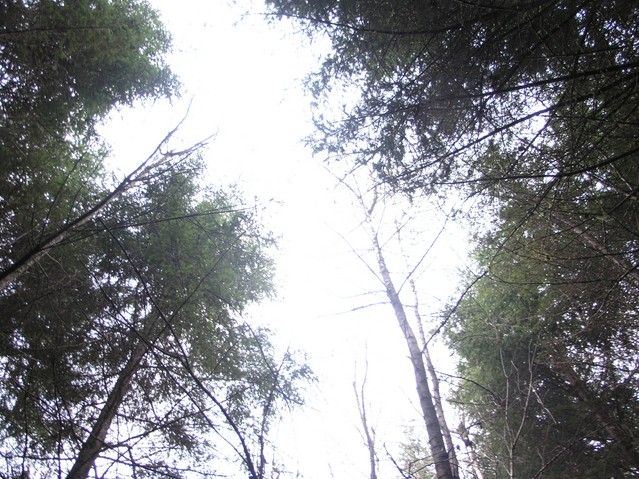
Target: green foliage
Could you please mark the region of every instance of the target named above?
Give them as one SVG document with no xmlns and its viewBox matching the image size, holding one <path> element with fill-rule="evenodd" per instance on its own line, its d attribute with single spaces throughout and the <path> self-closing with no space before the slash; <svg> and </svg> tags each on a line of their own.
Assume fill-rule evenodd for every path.
<svg viewBox="0 0 639 479">
<path fill-rule="evenodd" d="M 136 99 L 151 99 L 176 94 L 177 81 L 163 59 L 170 48 L 170 38 L 160 21 L 157 13 L 145 1 L 125 0 L 82 0 L 64 1 L 48 0 L 37 2 L 1 2 L 0 7 L 0 70 L 4 79 L 0 88 L 0 117 L 3 127 L 10 127 L 21 141 L 28 133 L 25 129 L 37 127 L 45 132 L 60 132 L 69 127 L 76 131 L 83 131 L 97 119 L 105 115 L 113 106 L 130 104 Z"/>
<path fill-rule="evenodd" d="M 104 188 L 102 162 L 107 150 L 94 135 L 93 126 L 114 107 L 131 104 L 136 100 L 177 95 L 178 82 L 163 59 L 170 48 L 170 38 L 159 20 L 158 14 L 144 2 L 124 0 L 90 0 L 60 1 L 47 0 L 35 2 L 11 1 L 0 2 L 0 161 L 3 166 L 0 173 L 0 230 L 2 234 L 3 261 L 19 250 L 13 241 L 33 242 L 60 219 L 74 217 L 86 208 Z M 27 208 L 32 208 L 30 224 L 15 224 L 14 211 L 20 211 L 27 218 Z M 74 191 L 76 195 L 59 195 L 63 190 Z"/>
<path fill-rule="evenodd" d="M 0 291 L 0 452 L 2 477 L 46 477 L 66 475 L 84 451 L 97 441 L 97 456 L 87 456 L 101 477 L 186 477 L 192 474 L 213 474 L 211 462 L 239 458 L 251 473 L 262 472 L 265 436 L 282 403 L 300 403 L 298 383 L 311 377 L 309 369 L 289 354 L 278 364 L 266 330 L 251 327 L 240 318 L 246 307 L 272 294 L 272 239 L 257 222 L 252 209 L 242 205 L 238 192 L 206 189 L 197 181 L 204 171 L 196 147 L 182 153 L 160 152 L 123 182 L 110 177 L 103 164 L 108 151 L 94 132 L 94 125 L 115 107 L 177 94 L 177 81 L 164 61 L 171 40 L 149 3 L 131 0 L 0 1 L 0 221 L 0 271 L 3 277 L 26 257 L 30 261 Z M 106 404 L 114 404 L 113 420 L 104 421 Z M 90 430 L 104 424 L 105 443 Z"/>
<path fill-rule="evenodd" d="M 444 191 L 446 185 L 467 185 L 472 189 L 517 178 L 549 178 L 597 169 L 598 165 L 637 155 L 636 115 L 637 107 L 637 51 L 635 43 L 639 27 L 636 3 L 628 0 L 578 3 L 562 0 L 498 2 L 411 1 L 401 0 L 346 1 L 269 0 L 268 4 L 278 16 L 290 15 L 305 22 L 309 32 L 327 33 L 334 47 L 318 73 L 310 79 L 310 86 L 320 105 L 338 98 L 344 92 L 358 97 L 342 109 L 330 108 L 316 117 L 318 129 L 310 144 L 333 159 L 373 164 L 381 179 L 403 192 Z M 495 152 L 503 152 L 501 164 L 486 159 Z"/>
<path fill-rule="evenodd" d="M 175 458 L 185 453 L 208 454 L 206 433 L 212 422 L 223 430 L 225 421 L 202 389 L 193 384 L 192 373 L 219 399 L 236 425 L 252 424 L 255 408 L 262 409 L 270 396 L 296 398 L 293 384 L 310 373 L 289 358 L 278 375 L 266 331 L 255 331 L 237 319 L 243 308 L 271 293 L 272 262 L 266 254 L 274 241 L 261 233 L 249 210 L 241 207 L 235 194 L 200 189 L 194 181 L 200 172 L 197 162 L 186 162 L 177 170 L 160 177 L 142 189 L 132 190 L 109 205 L 107 210 L 66 243 L 52 250 L 36 267 L 31 269 L 1 297 L 3 338 L 0 344 L 3 360 L 2 417 L 5 445 L 2 452 L 8 464 L 17 469 L 28 449 L 32 471 L 53 467 L 61 450 L 72 452 L 85 427 L 91 426 L 131 352 L 142 342 L 149 346 L 117 415 L 117 430 L 112 433 L 114 447 L 130 448 L 128 467 L 156 467 L 164 473 L 173 469 L 168 462 L 162 468 L 153 462 L 158 454 Z"/>
<path fill-rule="evenodd" d="M 477 282 L 455 311 L 447 330 L 450 345 L 460 357 L 458 372 L 462 380 L 456 399 L 471 424 L 472 440 L 476 442 L 483 471 L 495 477 L 562 477 L 577 473 L 584 477 L 631 477 L 637 468 L 636 445 L 633 433 L 639 412 L 638 381 L 636 370 L 637 345 L 636 296 L 636 282 L 622 280 L 607 256 L 588 254 L 578 235 L 540 235 L 552 224 L 526 222 L 526 226 L 539 226 L 535 231 L 510 222 L 522 215 L 510 216 L 511 208 L 503 207 L 500 228 L 489 238 L 484 238 L 478 253 L 478 266 L 488 273 Z"/>
<path fill-rule="evenodd" d="M 501 2 L 407 1 L 401 0 L 343 1 L 268 0 L 274 14 L 301 20 L 310 34 L 327 33 L 334 49 L 308 84 L 319 106 L 331 106 L 316 117 L 317 132 L 309 141 L 316 151 L 336 160 L 371 165 L 384 183 L 407 194 L 474 194 L 482 207 L 469 213 L 481 230 L 477 235 L 476 267 L 483 273 L 451 314 L 447 332 L 451 347 L 459 354 L 462 382 L 456 397 L 469 419 L 481 466 L 487 477 L 634 477 L 639 471 L 639 447 L 636 436 L 639 403 L 637 298 L 639 293 L 638 142 L 639 65 L 636 44 L 639 28 L 639 12 L 635 1 L 577 2 L 558 0 Z M 339 110 L 330 101 L 355 97 Z"/>
<path fill-rule="evenodd" d="M 97 203 L 107 187 L 102 165 L 107 149 L 93 133 L 93 125 L 113 108 L 142 99 L 152 99 L 177 94 L 177 81 L 163 60 L 170 47 L 170 38 L 159 20 L 158 14 L 144 2 L 126 1 L 79 1 L 0 2 L 0 161 L 3 166 L 0 172 L 0 244 L 1 252 L 0 265 L 4 268 L 48 234 Z"/>
</svg>

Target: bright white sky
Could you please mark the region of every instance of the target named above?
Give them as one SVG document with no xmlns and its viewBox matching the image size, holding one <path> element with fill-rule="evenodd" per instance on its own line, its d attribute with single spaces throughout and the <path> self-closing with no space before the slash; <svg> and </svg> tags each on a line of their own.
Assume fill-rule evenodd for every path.
<svg viewBox="0 0 639 479">
<path fill-rule="evenodd" d="M 359 218 L 346 193 L 335 187 L 335 180 L 300 142 L 311 130 L 310 98 L 303 96 L 302 80 L 306 74 L 317 68 L 322 45 L 314 45 L 283 22 L 267 25 L 260 13 L 265 9 L 259 2 L 242 1 L 240 6 L 207 0 L 149 0 L 160 12 L 175 41 L 171 63 L 184 85 L 183 98 L 170 105 L 163 102 L 113 114 L 103 133 L 113 147 L 114 162 L 127 172 L 149 154 L 166 133 L 180 121 L 192 99 L 190 113 L 178 136 L 187 144 L 216 133 L 206 153 L 211 182 L 222 186 L 237 183 L 249 201 L 267 202 L 264 221 L 282 239 L 277 253 L 279 300 L 256 308 L 252 313 L 255 321 L 264 321 L 278 329 L 277 341 L 284 346 L 305 350 L 320 381 L 308 389 L 308 407 L 284 421 L 275 441 L 284 461 L 283 468 L 308 479 L 369 477 L 367 451 L 358 432 L 359 424 L 352 385 L 354 378 L 360 380 L 368 357 L 367 402 L 371 404 L 370 421 L 377 428 L 380 459 L 385 459 L 384 445 L 396 455 L 403 428 L 412 419 L 418 418 L 413 377 L 405 346 L 389 304 L 347 313 L 350 309 L 379 301 L 380 295 L 363 296 L 381 287 L 344 240 L 343 236 L 361 252 L 368 246 L 358 226 Z M 460 263 L 452 232 L 440 242 L 440 247 L 427 262 L 429 272 L 420 277 L 421 302 L 427 306 L 445 298 L 454 290 L 454 269 L 444 267 Z M 415 245 L 417 258 L 425 251 L 441 223 L 428 211 L 419 213 L 428 225 Z M 398 477 L 385 461 L 382 477 Z"/>
</svg>

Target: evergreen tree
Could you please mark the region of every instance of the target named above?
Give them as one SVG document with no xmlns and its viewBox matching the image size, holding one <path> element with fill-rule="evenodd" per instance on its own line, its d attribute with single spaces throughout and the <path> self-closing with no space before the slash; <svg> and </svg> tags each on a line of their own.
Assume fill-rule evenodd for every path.
<svg viewBox="0 0 639 479">
<path fill-rule="evenodd" d="M 171 42 L 155 11 L 144 1 L 120 0 L 33 1 L 0 2 L 0 185 L 0 448 L 0 477 L 87 477 L 90 473 L 104 477 L 179 477 L 215 474 L 215 462 L 240 460 L 242 469 L 255 479 L 266 476 L 266 435 L 282 401 L 299 402 L 296 383 L 310 375 L 289 353 L 278 363 L 267 331 L 251 327 L 240 318 L 245 307 L 272 293 L 270 249 L 274 244 L 236 193 L 206 189 L 196 180 L 203 173 L 199 144 L 178 152 L 169 147 L 170 133 L 151 155 L 129 174 L 118 181 L 103 168 L 107 151 L 93 128 L 114 107 L 177 94 L 177 82 L 164 60 Z"/>
<path fill-rule="evenodd" d="M 57 246 L 2 293 L 3 327 L 2 349 L 4 380 L 2 389 L 3 453 L 9 475 L 30 470 L 31 477 L 46 476 L 46 471 L 70 472 L 69 477 L 85 477 L 92 466 L 120 477 L 142 471 L 163 476 L 197 468 L 193 458 L 212 457 L 217 447 L 209 438 L 211 427 L 229 441 L 248 441 L 255 429 L 255 411 L 264 408 L 269 422 L 279 397 L 296 398 L 291 376 L 307 377 L 307 371 L 289 360 L 278 370 L 265 332 L 250 328 L 238 319 L 244 307 L 270 293 L 271 262 L 265 254 L 273 241 L 261 234 L 249 211 L 239 206 L 233 194 L 200 190 L 193 181 L 200 171 L 192 162 L 140 189 L 132 190 L 110 204 L 100 216 L 75 232 L 74 238 Z M 242 451 L 244 462 L 256 460 Z M 223 432 L 228 427 L 237 438 Z"/>
<path fill-rule="evenodd" d="M 487 477 L 634 477 L 639 471 L 637 431 L 637 345 L 638 232 L 637 226 L 639 65 L 636 44 L 639 28 L 637 3 L 627 0 L 576 2 L 562 0 L 477 2 L 384 0 L 362 1 L 268 0 L 274 15 L 298 19 L 311 35 L 326 33 L 333 47 L 319 71 L 308 82 L 318 104 L 330 106 L 316 116 L 317 130 L 309 144 L 332 160 L 349 162 L 348 170 L 370 164 L 384 183 L 409 195 L 459 193 L 476 196 L 481 207 L 469 213 L 477 227 L 477 265 L 481 272 L 458 305 L 447 312 L 449 344 L 459 353 L 462 382 L 457 396 L 473 427 L 465 431 L 468 441 L 476 441 L 477 453 Z M 330 103 L 336 99 L 343 103 L 340 109 Z"/>
<path fill-rule="evenodd" d="M 597 170 L 601 166 L 631 159 L 636 162 L 637 149 L 636 120 L 639 66 L 635 45 L 639 24 L 635 2 L 627 0 L 577 3 L 563 0 L 458 2 L 449 0 L 416 2 L 407 0 L 339 1 L 268 0 L 274 14 L 293 17 L 303 22 L 310 34 L 327 34 L 334 48 L 308 84 L 320 105 L 334 100 L 345 103 L 343 108 L 327 108 L 316 116 L 317 132 L 311 140 L 313 147 L 334 160 L 373 163 L 382 180 L 404 191 L 442 191 L 446 185 L 470 185 L 482 188 L 487 184 L 521 178 L 560 178 Z M 498 150 L 509 160 L 500 166 L 484 160 Z"/>
</svg>

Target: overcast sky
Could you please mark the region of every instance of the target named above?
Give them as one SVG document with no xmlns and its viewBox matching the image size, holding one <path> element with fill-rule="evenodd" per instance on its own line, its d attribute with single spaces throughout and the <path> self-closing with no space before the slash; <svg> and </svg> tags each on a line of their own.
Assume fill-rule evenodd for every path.
<svg viewBox="0 0 639 479">
<path fill-rule="evenodd" d="M 389 304 L 349 311 L 384 299 L 367 293 L 380 290 L 380 284 L 350 248 L 365 254 L 366 240 L 348 194 L 339 188 L 318 157 L 314 159 L 300 141 L 311 132 L 310 98 L 305 97 L 301 82 L 306 74 L 318 67 L 323 45 L 311 43 L 286 23 L 266 24 L 260 2 L 241 1 L 239 6 L 220 1 L 200 0 L 149 0 L 160 12 L 174 39 L 174 51 L 169 60 L 184 85 L 182 98 L 171 103 L 161 102 L 114 113 L 103 132 L 113 147 L 113 163 L 125 172 L 141 161 L 192 107 L 178 137 L 187 144 L 215 134 L 205 154 L 211 182 L 218 185 L 237 184 L 248 201 L 265 205 L 263 222 L 281 238 L 277 256 L 279 300 L 261 305 L 251 310 L 252 320 L 275 326 L 279 345 L 305 350 L 320 382 L 308 388 L 308 407 L 284 423 L 275 439 L 286 468 L 308 479 L 368 477 L 367 452 L 361 439 L 352 382 L 363 378 L 366 360 L 368 364 L 367 398 L 371 408 L 370 419 L 378 431 L 379 455 L 385 459 L 384 444 L 396 455 L 403 430 L 418 414 L 413 376 L 403 340 Z M 423 265 L 419 286 L 426 291 L 420 301 L 426 305 L 435 304 L 454 289 L 454 268 L 444 268 L 461 262 L 450 235 Z M 422 254 L 438 230 L 441 218 L 427 208 L 419 213 L 421 235 L 418 241 L 409 241 L 417 258 Z"/>
</svg>

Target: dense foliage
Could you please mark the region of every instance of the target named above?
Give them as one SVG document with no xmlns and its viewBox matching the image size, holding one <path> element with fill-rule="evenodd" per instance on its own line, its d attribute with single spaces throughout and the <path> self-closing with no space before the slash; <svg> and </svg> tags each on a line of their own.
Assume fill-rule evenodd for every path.
<svg viewBox="0 0 639 479">
<path fill-rule="evenodd" d="M 163 56 L 170 50 L 170 37 L 161 23 L 157 12 L 144 1 L 124 0 L 74 0 L 68 1 L 46 0 L 37 2 L 19 1 L 3 1 L 0 5 L 0 68 L 3 80 L 0 86 L 1 116 L 3 127 L 9 127 L 22 138 L 27 132 L 19 128 L 28 124 L 45 132 L 60 132 L 63 128 L 84 129 L 105 114 L 115 105 L 131 104 L 135 99 L 150 99 L 177 94 L 178 82 L 166 64 Z"/>
<path fill-rule="evenodd" d="M 119 179 L 109 175 L 104 166 L 107 150 L 95 133 L 95 125 L 114 107 L 177 94 L 177 81 L 164 60 L 171 41 L 156 12 L 144 1 L 124 0 L 0 1 L 0 354 L 0 477 L 159 477 L 212 476 L 231 462 L 254 478 L 265 477 L 267 432 L 282 402 L 300 402 L 295 384 L 310 373 L 288 354 L 278 362 L 267 331 L 252 327 L 240 316 L 247 306 L 272 294 L 272 237 L 263 231 L 252 209 L 244 206 L 237 192 L 207 189 L 199 182 L 204 170 L 199 145 L 176 152 L 171 149 L 170 134 L 131 174 Z"/>
<path fill-rule="evenodd" d="M 117 428 L 101 455 L 114 458 L 128 449 L 126 463 L 140 468 L 160 470 L 181 449 L 211 456 L 213 449 L 201 450 L 209 420 L 221 421 L 205 392 L 193 382 L 192 373 L 226 404 L 225 411 L 239 423 L 249 416 L 249 404 L 266 400 L 272 386 L 272 358 L 263 334 L 237 321 L 235 314 L 270 291 L 270 261 L 263 255 L 271 240 L 261 237 L 248 213 L 238 209 L 238 201 L 220 192 L 211 192 L 197 202 L 193 178 L 199 170 L 174 171 L 140 191 L 135 191 L 110 204 L 108 210 L 49 253 L 2 294 L 4 385 L 3 389 L 4 455 L 11 470 L 54 470 L 73 458 L 86 435 L 83 431 L 95 423 L 106 399 L 118 388 L 117 382 L 134 357 L 138 362 L 129 384 L 123 387 L 121 403 L 114 418 Z"/>
<path fill-rule="evenodd" d="M 159 20 L 158 14 L 144 2 L 95 0 L 74 1 L 0 2 L 0 161 L 3 166 L 0 172 L 0 229 L 2 233 L 2 256 L 0 265 L 7 266 L 43 237 L 96 203 L 95 199 L 104 193 L 102 161 L 107 151 L 93 132 L 93 126 L 113 108 L 142 100 L 177 94 L 178 81 L 163 60 L 170 47 L 170 38 Z"/>
<path fill-rule="evenodd" d="M 631 0 L 576 2 L 559 0 L 467 3 L 450 1 L 418 2 L 402 0 L 356 1 L 311 1 L 269 0 L 276 14 L 293 16 L 307 23 L 309 32 L 327 32 L 334 49 L 309 84 L 318 101 L 338 99 L 343 91 L 355 97 L 354 105 L 348 98 L 343 109 L 321 109 L 317 119 L 318 131 L 312 145 L 338 159 L 352 156 L 355 162 L 372 162 L 385 180 L 405 190 L 439 188 L 442 184 L 479 183 L 517 177 L 535 178 L 574 175 L 637 153 L 634 116 L 637 104 L 637 7 Z M 485 161 L 486 156 L 501 151 L 504 162 L 497 165 Z"/>
</svg>

